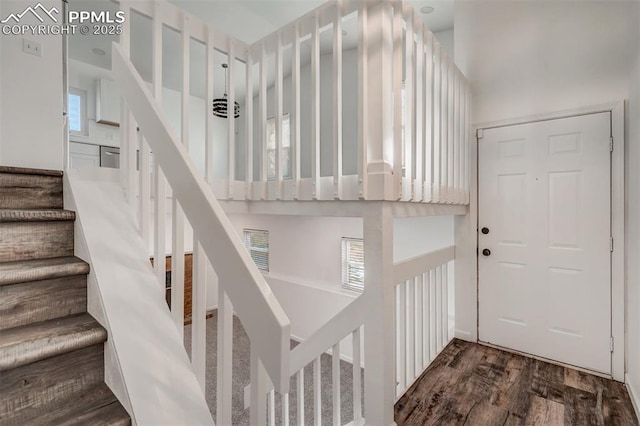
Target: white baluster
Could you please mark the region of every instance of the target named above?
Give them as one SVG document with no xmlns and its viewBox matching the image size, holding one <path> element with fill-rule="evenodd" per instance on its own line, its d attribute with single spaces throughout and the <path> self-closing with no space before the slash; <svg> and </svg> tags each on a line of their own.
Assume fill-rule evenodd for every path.
<svg viewBox="0 0 640 426">
<path fill-rule="evenodd" d="M 216 396 L 217 408 L 216 413 L 217 417 L 216 422 L 220 425 L 230 425 L 232 420 L 232 392 L 233 346 L 233 307 L 228 296 L 224 290 L 224 286 L 219 283 L 218 288 L 217 349 L 217 389 Z"/>
<path fill-rule="evenodd" d="M 414 330 L 415 324 L 415 314 L 414 305 L 412 300 L 415 294 L 413 280 L 407 280 L 404 285 L 406 286 L 405 300 L 406 318 L 405 316 L 406 328 L 406 338 L 407 344 L 405 348 L 406 364 L 406 383 L 405 388 L 410 384 L 415 376 L 415 370 L 414 372 L 415 362 L 414 358 L 415 352 L 415 334 Z"/>
<path fill-rule="evenodd" d="M 276 47 L 276 69 L 275 92 L 276 108 L 275 127 L 275 142 L 276 146 L 275 157 L 275 194 L 269 198 L 282 199 L 283 176 L 282 153 L 282 141 L 283 95 L 283 53 L 281 33 L 278 33 Z"/>
<path fill-rule="evenodd" d="M 405 114 L 404 147 L 405 151 L 404 156 L 404 181 L 407 185 L 408 189 L 403 190 L 403 201 L 410 201 L 413 197 L 413 164 L 415 133 L 414 125 L 415 125 L 414 115 L 415 107 L 415 78 L 413 65 L 414 61 L 415 46 L 414 39 L 414 13 L 413 8 L 409 8 L 406 17 L 405 58 L 405 68 L 406 72 L 405 81 Z"/>
<path fill-rule="evenodd" d="M 305 402 L 304 379 L 304 368 L 296 372 L 297 394 L 296 400 L 297 406 L 296 412 L 297 422 L 298 426 L 305 426 Z"/>
<path fill-rule="evenodd" d="M 415 86 L 414 90 L 415 104 L 415 130 L 414 134 L 415 142 L 415 152 L 414 156 L 415 162 L 415 175 L 413 183 L 414 192 L 412 201 L 420 202 L 423 198 L 423 184 L 424 180 L 423 175 L 424 158 L 423 154 L 424 144 L 423 136 L 424 132 L 424 118 L 423 111 L 424 103 L 422 94 L 423 94 L 424 53 L 423 31 L 424 25 L 417 25 L 416 32 L 417 43 L 414 64 L 414 70 Z"/>
<path fill-rule="evenodd" d="M 289 394 L 287 393 L 283 395 L 282 394 L 281 403 L 281 410 L 282 422 L 283 426 L 289 426 L 290 422 L 289 415 Z"/>
<path fill-rule="evenodd" d="M 300 84 L 300 23 L 296 22 L 294 30 L 293 52 L 292 63 L 292 104 L 290 120 L 291 142 L 291 172 L 294 185 L 293 195 L 294 199 L 300 199 L 300 180 L 301 176 L 300 163 L 300 135 L 301 131 L 300 120 L 301 114 L 300 93 L 301 89 Z"/>
<path fill-rule="evenodd" d="M 235 88 L 234 79 L 236 58 L 235 57 L 235 45 L 233 39 L 229 37 L 228 54 L 228 75 L 227 120 L 228 172 L 228 189 L 229 199 L 233 199 L 239 196 L 234 193 L 235 181 L 235 122 Z"/>
<path fill-rule="evenodd" d="M 415 294 L 412 301 L 413 305 L 414 305 L 415 319 L 414 331 L 415 335 L 414 339 L 415 343 L 415 347 L 414 349 L 415 353 L 414 357 L 415 363 L 415 371 L 414 378 L 418 376 L 422 370 L 423 362 L 423 343 L 422 338 L 423 334 L 422 323 L 423 325 L 422 313 L 423 315 L 422 306 L 422 276 L 413 278 L 415 289 Z"/>
<path fill-rule="evenodd" d="M 260 127 L 259 131 L 260 163 L 260 199 L 266 199 L 266 190 L 268 170 L 268 157 L 266 149 L 267 143 L 267 85 L 266 52 L 264 44 L 261 45 L 260 72 L 259 103 L 259 123 Z"/>
<path fill-rule="evenodd" d="M 253 152 L 254 148 L 253 125 L 253 63 L 251 49 L 247 49 L 245 93 L 245 105 L 246 153 L 246 173 L 245 177 L 246 187 L 245 191 L 248 199 L 253 199 L 253 166 L 254 156 Z"/>
<path fill-rule="evenodd" d="M 275 391 L 272 389 L 268 394 L 268 425 L 271 426 L 275 426 Z"/>
<path fill-rule="evenodd" d="M 397 367 L 397 377 L 396 379 L 398 383 L 396 394 L 399 396 L 406 388 L 406 349 L 407 345 L 406 324 L 406 315 L 405 294 L 406 286 L 404 282 L 396 286 L 396 318 L 397 354 L 396 359 Z"/>
<path fill-rule="evenodd" d="M 342 139 L 343 114 L 342 87 L 342 0 L 337 0 L 335 4 L 336 9 L 336 13 L 333 20 L 333 121 L 333 175 L 334 199 L 342 199 L 342 176 L 343 172 Z"/>
<path fill-rule="evenodd" d="M 194 233 L 193 240 L 194 249 L 193 258 L 192 300 L 192 337 L 191 356 L 192 366 L 203 392 L 205 391 L 206 379 L 206 282 L 207 260 L 201 245 L 198 240 L 198 236 Z"/>
<path fill-rule="evenodd" d="M 340 383 L 340 342 L 337 343 L 332 346 L 332 389 L 333 421 L 333 426 L 339 426 L 341 423 L 341 406 Z"/>
<path fill-rule="evenodd" d="M 320 130 L 321 126 L 320 117 L 320 47 L 319 24 L 319 16 L 316 14 L 313 21 L 313 29 L 311 43 L 311 106 L 312 114 L 311 121 L 312 169 L 312 198 L 319 199 L 320 185 Z"/>
<path fill-rule="evenodd" d="M 250 357 L 251 357 L 250 366 L 250 399 L 251 403 L 250 410 L 250 425 L 261 425 L 265 423 L 267 419 L 266 416 L 267 407 L 266 388 L 267 377 L 261 362 L 256 352 L 252 347 Z"/>
<path fill-rule="evenodd" d="M 365 198 L 368 191 L 368 175 L 367 170 L 368 162 L 367 153 L 368 113 L 367 109 L 368 99 L 367 91 L 368 81 L 367 75 L 368 65 L 368 53 L 366 36 L 368 27 L 367 20 L 367 5 L 365 1 L 359 3 L 358 14 L 358 97 L 359 101 L 358 106 L 358 141 L 357 156 L 359 183 L 360 188 L 359 193 L 360 198 Z"/>
<path fill-rule="evenodd" d="M 319 357 L 314 360 L 313 365 L 313 386 L 314 408 L 314 426 L 320 426 L 322 423 L 322 415 L 321 382 L 321 358 Z"/>
<path fill-rule="evenodd" d="M 353 362 L 352 366 L 353 372 L 353 378 L 352 382 L 353 388 L 353 399 L 354 421 L 357 422 L 362 420 L 362 387 L 361 364 L 361 349 L 360 326 L 352 334 Z"/>
<path fill-rule="evenodd" d="M 174 193 L 173 199 L 172 246 L 171 269 L 171 314 L 179 334 L 182 339 L 184 328 L 184 279 L 185 275 L 184 236 L 184 214 L 180 205 L 178 202 Z"/>
<path fill-rule="evenodd" d="M 214 148 L 214 118 L 212 110 L 214 95 L 214 76 L 215 72 L 214 67 L 214 29 L 210 26 L 207 31 L 206 54 L 206 74 L 205 78 L 206 84 L 205 124 L 205 173 L 206 179 L 210 186 L 213 184 L 214 174 L 214 159 L 215 155 Z M 250 119 L 247 123 L 251 123 Z M 246 134 L 251 135 L 251 133 Z"/>
</svg>

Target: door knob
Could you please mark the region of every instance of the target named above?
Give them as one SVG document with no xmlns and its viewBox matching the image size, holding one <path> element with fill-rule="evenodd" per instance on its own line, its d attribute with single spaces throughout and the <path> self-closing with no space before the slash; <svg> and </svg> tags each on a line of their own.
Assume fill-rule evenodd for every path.
<svg viewBox="0 0 640 426">
<path fill-rule="evenodd" d="M 489 256 L 491 255 L 491 251 L 488 249 L 483 249 L 482 254 L 485 256 Z"/>
<path fill-rule="evenodd" d="M 486 235 L 487 234 L 489 234 L 490 230 L 489 232 L 489 228 L 485 227 L 484 226 L 481 230 L 482 233 Z"/>
</svg>

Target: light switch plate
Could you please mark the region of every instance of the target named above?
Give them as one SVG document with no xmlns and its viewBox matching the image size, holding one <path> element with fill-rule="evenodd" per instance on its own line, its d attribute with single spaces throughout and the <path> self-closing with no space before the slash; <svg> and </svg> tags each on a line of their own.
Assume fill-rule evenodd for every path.
<svg viewBox="0 0 640 426">
<path fill-rule="evenodd" d="M 37 56 L 41 57 L 42 55 L 41 48 L 41 44 L 37 42 L 31 40 L 23 39 L 23 52 Z"/>
</svg>

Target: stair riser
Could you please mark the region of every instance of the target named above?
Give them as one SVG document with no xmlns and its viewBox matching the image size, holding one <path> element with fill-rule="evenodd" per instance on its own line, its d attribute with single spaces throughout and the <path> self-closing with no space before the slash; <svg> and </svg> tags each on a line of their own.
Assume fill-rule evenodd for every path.
<svg viewBox="0 0 640 426">
<path fill-rule="evenodd" d="M 86 311 L 87 303 L 86 275 L 68 277 L 0 286 L 0 330 L 81 313 Z"/>
<path fill-rule="evenodd" d="M 37 417 L 55 409 L 64 403 L 86 392 L 104 380 L 104 364 L 103 345 L 99 344 L 80 350 L 54 357 L 13 369 L 0 372 L 0 425 L 22 424 L 29 419 Z"/>
<path fill-rule="evenodd" d="M 24 174 L 0 173 L 0 209 L 62 209 L 63 201 L 62 195 L 63 189 L 62 177 L 56 176 L 43 176 Z"/>
<path fill-rule="evenodd" d="M 74 221 L 54 221 L 52 222 L 32 222 L 4 223 L 0 224 L 0 262 L 71 256 L 74 248 L 73 233 Z"/>
</svg>

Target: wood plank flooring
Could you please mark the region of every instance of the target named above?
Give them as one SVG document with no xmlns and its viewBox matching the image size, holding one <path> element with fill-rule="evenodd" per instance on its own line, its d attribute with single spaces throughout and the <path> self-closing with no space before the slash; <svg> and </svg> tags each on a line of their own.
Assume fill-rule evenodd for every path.
<svg viewBox="0 0 640 426">
<path fill-rule="evenodd" d="M 429 368 L 395 405 L 395 419 L 398 426 L 409 425 L 464 425 L 481 426 L 504 425 L 610 425 L 633 426 L 638 424 L 631 401 L 623 384 L 559 366 L 480 345 L 454 339 L 433 362 Z"/>
</svg>

